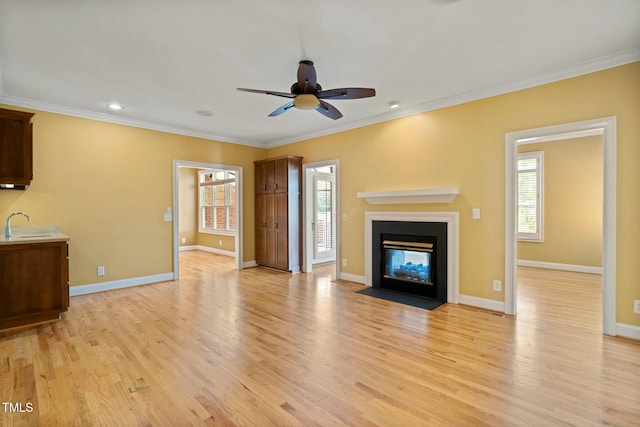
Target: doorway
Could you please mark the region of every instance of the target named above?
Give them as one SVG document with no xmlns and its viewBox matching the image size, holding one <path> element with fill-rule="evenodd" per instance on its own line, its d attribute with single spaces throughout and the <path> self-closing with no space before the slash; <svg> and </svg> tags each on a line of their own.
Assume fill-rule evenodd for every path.
<svg viewBox="0 0 640 427">
<path fill-rule="evenodd" d="M 518 190 L 518 241 L 517 245 L 518 309 L 519 316 L 540 316 L 552 309 L 554 320 L 561 324 L 576 325 L 579 318 L 585 328 L 602 331 L 602 232 L 603 152 L 602 129 L 592 131 L 559 135 L 555 137 L 522 142 L 518 144 L 517 186 Z"/>
<path fill-rule="evenodd" d="M 312 199 L 311 226 L 311 238 L 313 247 L 312 260 L 313 264 L 332 262 L 336 261 L 335 230 L 336 217 L 335 202 L 335 175 L 333 166 L 327 166 L 310 169 L 312 184 L 312 194 L 310 195 Z"/>
<path fill-rule="evenodd" d="M 586 134 L 595 135 L 602 135 L 603 144 L 603 199 L 602 214 L 603 218 L 602 241 L 602 333 L 609 335 L 616 335 L 616 304 L 615 300 L 616 284 L 615 257 L 616 243 L 616 117 L 599 119 L 508 133 L 505 136 L 505 313 L 513 315 L 517 314 L 517 208 L 516 204 L 517 194 L 517 147 L 528 142 L 551 141 L 566 138 L 572 138 Z"/>
<path fill-rule="evenodd" d="M 339 278 L 339 265 L 335 262 L 339 257 L 339 233 L 340 225 L 338 220 L 339 204 L 339 160 L 311 163 L 303 165 L 303 183 L 304 193 L 303 216 L 304 220 L 303 235 L 303 271 L 309 272 L 313 271 L 313 265 L 335 263 L 336 269 L 336 278 Z"/>
<path fill-rule="evenodd" d="M 208 207 L 211 212 L 215 212 L 216 209 L 228 211 L 232 209 L 234 226 L 232 231 L 220 232 L 221 237 L 219 241 L 221 245 L 226 237 L 234 239 L 232 243 L 234 263 L 235 269 L 243 269 L 242 232 L 243 217 L 242 198 L 242 167 L 207 163 L 186 161 L 174 160 L 173 199 L 173 272 L 174 280 L 179 280 L 179 255 L 181 243 L 180 226 L 180 210 L 181 191 L 180 170 L 193 169 L 197 177 L 199 171 L 217 171 L 225 174 L 222 179 L 214 182 L 227 187 L 233 180 L 233 188 L 226 196 L 226 202 L 221 202 L 221 206 Z M 200 184 L 196 178 L 196 184 L 190 190 L 184 189 L 182 191 L 193 191 L 197 202 Z M 211 252 L 226 252 L 230 255 L 231 251 L 217 251 L 211 250 Z M 199 230 L 201 224 L 197 224 L 195 232 Z"/>
</svg>

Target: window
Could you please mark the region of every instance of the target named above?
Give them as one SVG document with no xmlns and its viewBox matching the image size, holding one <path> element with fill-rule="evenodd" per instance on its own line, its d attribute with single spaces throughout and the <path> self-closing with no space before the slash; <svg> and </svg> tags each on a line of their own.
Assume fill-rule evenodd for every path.
<svg viewBox="0 0 640 427">
<path fill-rule="evenodd" d="M 543 195 L 543 152 L 537 152 L 519 153 L 517 163 L 517 178 L 518 240 L 543 242 L 543 211 L 542 207 Z"/>
<path fill-rule="evenodd" d="M 233 234 L 236 229 L 236 172 L 225 170 L 203 170 L 199 172 L 199 232 L 223 234 Z"/>
</svg>

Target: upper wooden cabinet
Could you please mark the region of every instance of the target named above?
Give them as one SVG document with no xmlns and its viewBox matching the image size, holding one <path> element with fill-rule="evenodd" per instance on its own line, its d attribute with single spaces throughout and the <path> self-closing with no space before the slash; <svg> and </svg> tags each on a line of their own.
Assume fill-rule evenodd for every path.
<svg viewBox="0 0 640 427">
<path fill-rule="evenodd" d="M 266 194 L 273 193 L 275 164 L 272 162 L 255 162 L 255 194 Z"/>
<path fill-rule="evenodd" d="M 33 113 L 23 112 L 4 109 L 0 109 L 0 189 L 12 188 L 13 189 L 25 189 L 31 182 L 33 178 L 32 141 L 32 121 Z"/>
<path fill-rule="evenodd" d="M 287 193 L 289 189 L 289 184 L 291 168 L 299 168 L 299 164 L 302 159 L 295 156 L 287 156 L 271 160 L 259 161 L 255 162 L 256 187 L 255 190 L 256 194 Z"/>
</svg>

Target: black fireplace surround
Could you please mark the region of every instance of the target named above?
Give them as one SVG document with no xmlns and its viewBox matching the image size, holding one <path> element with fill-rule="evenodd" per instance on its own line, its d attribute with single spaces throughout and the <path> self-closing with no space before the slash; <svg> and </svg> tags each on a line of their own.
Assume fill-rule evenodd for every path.
<svg viewBox="0 0 640 427">
<path fill-rule="evenodd" d="M 380 221 L 372 221 L 372 288 L 378 288 L 435 299 L 443 302 L 447 302 L 447 222 Z M 395 264 L 393 268 L 387 264 L 389 254 L 385 255 L 384 241 L 388 247 L 397 247 L 401 249 L 386 249 L 386 252 L 402 252 L 402 243 L 419 248 L 414 251 L 408 248 L 406 253 L 413 261 L 408 261 L 401 266 Z"/>
</svg>

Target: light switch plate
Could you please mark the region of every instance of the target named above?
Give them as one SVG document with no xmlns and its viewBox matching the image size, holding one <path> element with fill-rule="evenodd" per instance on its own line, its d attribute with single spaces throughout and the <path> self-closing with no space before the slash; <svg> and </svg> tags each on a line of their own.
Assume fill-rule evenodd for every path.
<svg viewBox="0 0 640 427">
<path fill-rule="evenodd" d="M 478 208 L 473 208 L 472 211 L 472 219 L 477 220 L 481 219 L 480 218 L 480 209 Z"/>
<path fill-rule="evenodd" d="M 172 220 L 172 214 L 170 213 L 165 213 L 164 216 L 164 221 L 167 222 L 171 222 Z"/>
</svg>

